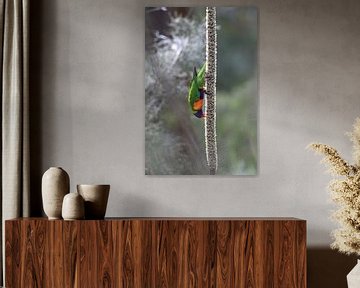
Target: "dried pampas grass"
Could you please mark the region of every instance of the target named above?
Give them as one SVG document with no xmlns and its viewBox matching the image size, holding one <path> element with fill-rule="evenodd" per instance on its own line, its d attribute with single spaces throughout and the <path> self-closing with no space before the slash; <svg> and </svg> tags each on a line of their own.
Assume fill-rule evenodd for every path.
<svg viewBox="0 0 360 288">
<path fill-rule="evenodd" d="M 332 232 L 334 241 L 330 247 L 346 254 L 355 254 L 360 255 L 360 118 L 357 118 L 354 124 L 352 133 L 347 133 L 353 143 L 353 151 L 354 165 L 350 164 L 342 158 L 336 149 L 325 144 L 317 143 L 310 144 L 307 148 L 314 150 L 315 152 L 324 156 L 323 162 L 328 166 L 330 172 L 335 178 L 330 182 L 329 187 L 331 198 L 338 206 L 338 209 L 333 213 L 332 218 L 343 226 Z"/>
</svg>

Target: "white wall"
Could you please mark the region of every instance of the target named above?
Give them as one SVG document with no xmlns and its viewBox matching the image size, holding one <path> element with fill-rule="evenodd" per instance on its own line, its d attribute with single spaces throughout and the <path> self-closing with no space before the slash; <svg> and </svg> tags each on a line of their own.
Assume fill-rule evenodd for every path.
<svg viewBox="0 0 360 288">
<path fill-rule="evenodd" d="M 332 206 L 325 188 L 330 177 L 319 163 L 320 157 L 304 149 L 310 141 L 318 140 L 336 146 L 349 160 L 351 145 L 343 133 L 350 130 L 354 119 L 360 114 L 360 1 L 319 0 L 307 1 L 282 0 L 244 1 L 217 1 L 216 5 L 253 4 L 259 7 L 260 46 L 259 51 L 260 75 L 259 100 L 259 175 L 255 177 L 171 177 L 144 176 L 144 5 L 142 1 L 54 0 L 42 2 L 40 57 L 38 71 L 41 80 L 39 93 L 41 110 L 31 112 L 41 114 L 41 168 L 43 172 L 50 166 L 62 166 L 70 173 L 72 190 L 80 183 L 111 183 L 111 189 L 107 216 L 292 216 L 307 219 L 309 246 L 330 244 L 329 232 L 335 225 L 328 219 Z M 216 1 L 192 1 L 176 1 L 182 6 L 198 4 L 205 5 Z M 176 6 L 174 1 L 152 1 L 145 4 L 167 3 Z"/>
</svg>

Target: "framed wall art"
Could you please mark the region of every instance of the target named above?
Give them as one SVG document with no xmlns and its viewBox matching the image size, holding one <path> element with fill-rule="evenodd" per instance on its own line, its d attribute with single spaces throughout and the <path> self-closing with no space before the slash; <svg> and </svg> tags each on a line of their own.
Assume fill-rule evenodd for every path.
<svg viewBox="0 0 360 288">
<path fill-rule="evenodd" d="M 257 7 L 145 7 L 145 165 L 145 175 L 256 175 L 258 167 L 257 115 L 258 111 L 258 14 Z"/>
</svg>

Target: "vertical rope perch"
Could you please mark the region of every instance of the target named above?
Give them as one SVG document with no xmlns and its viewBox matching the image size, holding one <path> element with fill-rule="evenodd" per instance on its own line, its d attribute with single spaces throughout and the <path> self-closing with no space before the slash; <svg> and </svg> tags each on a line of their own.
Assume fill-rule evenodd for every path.
<svg viewBox="0 0 360 288">
<path fill-rule="evenodd" d="M 207 161 L 210 175 L 215 175 L 217 168 L 217 154 L 216 131 L 216 64 L 217 45 L 216 22 L 216 7 L 206 7 L 206 94 L 207 92 L 206 100 L 205 115 L 206 113 L 205 124 L 205 140 Z"/>
</svg>

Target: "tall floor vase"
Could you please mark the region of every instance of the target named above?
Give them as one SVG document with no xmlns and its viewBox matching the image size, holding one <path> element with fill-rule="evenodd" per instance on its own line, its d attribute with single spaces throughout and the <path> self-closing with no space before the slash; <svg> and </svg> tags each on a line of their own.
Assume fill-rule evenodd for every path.
<svg viewBox="0 0 360 288">
<path fill-rule="evenodd" d="M 347 278 L 348 288 L 359 288 L 360 286 L 360 260 L 358 260 L 356 265 L 355 266 L 350 272 L 347 276 Z"/>
</svg>

